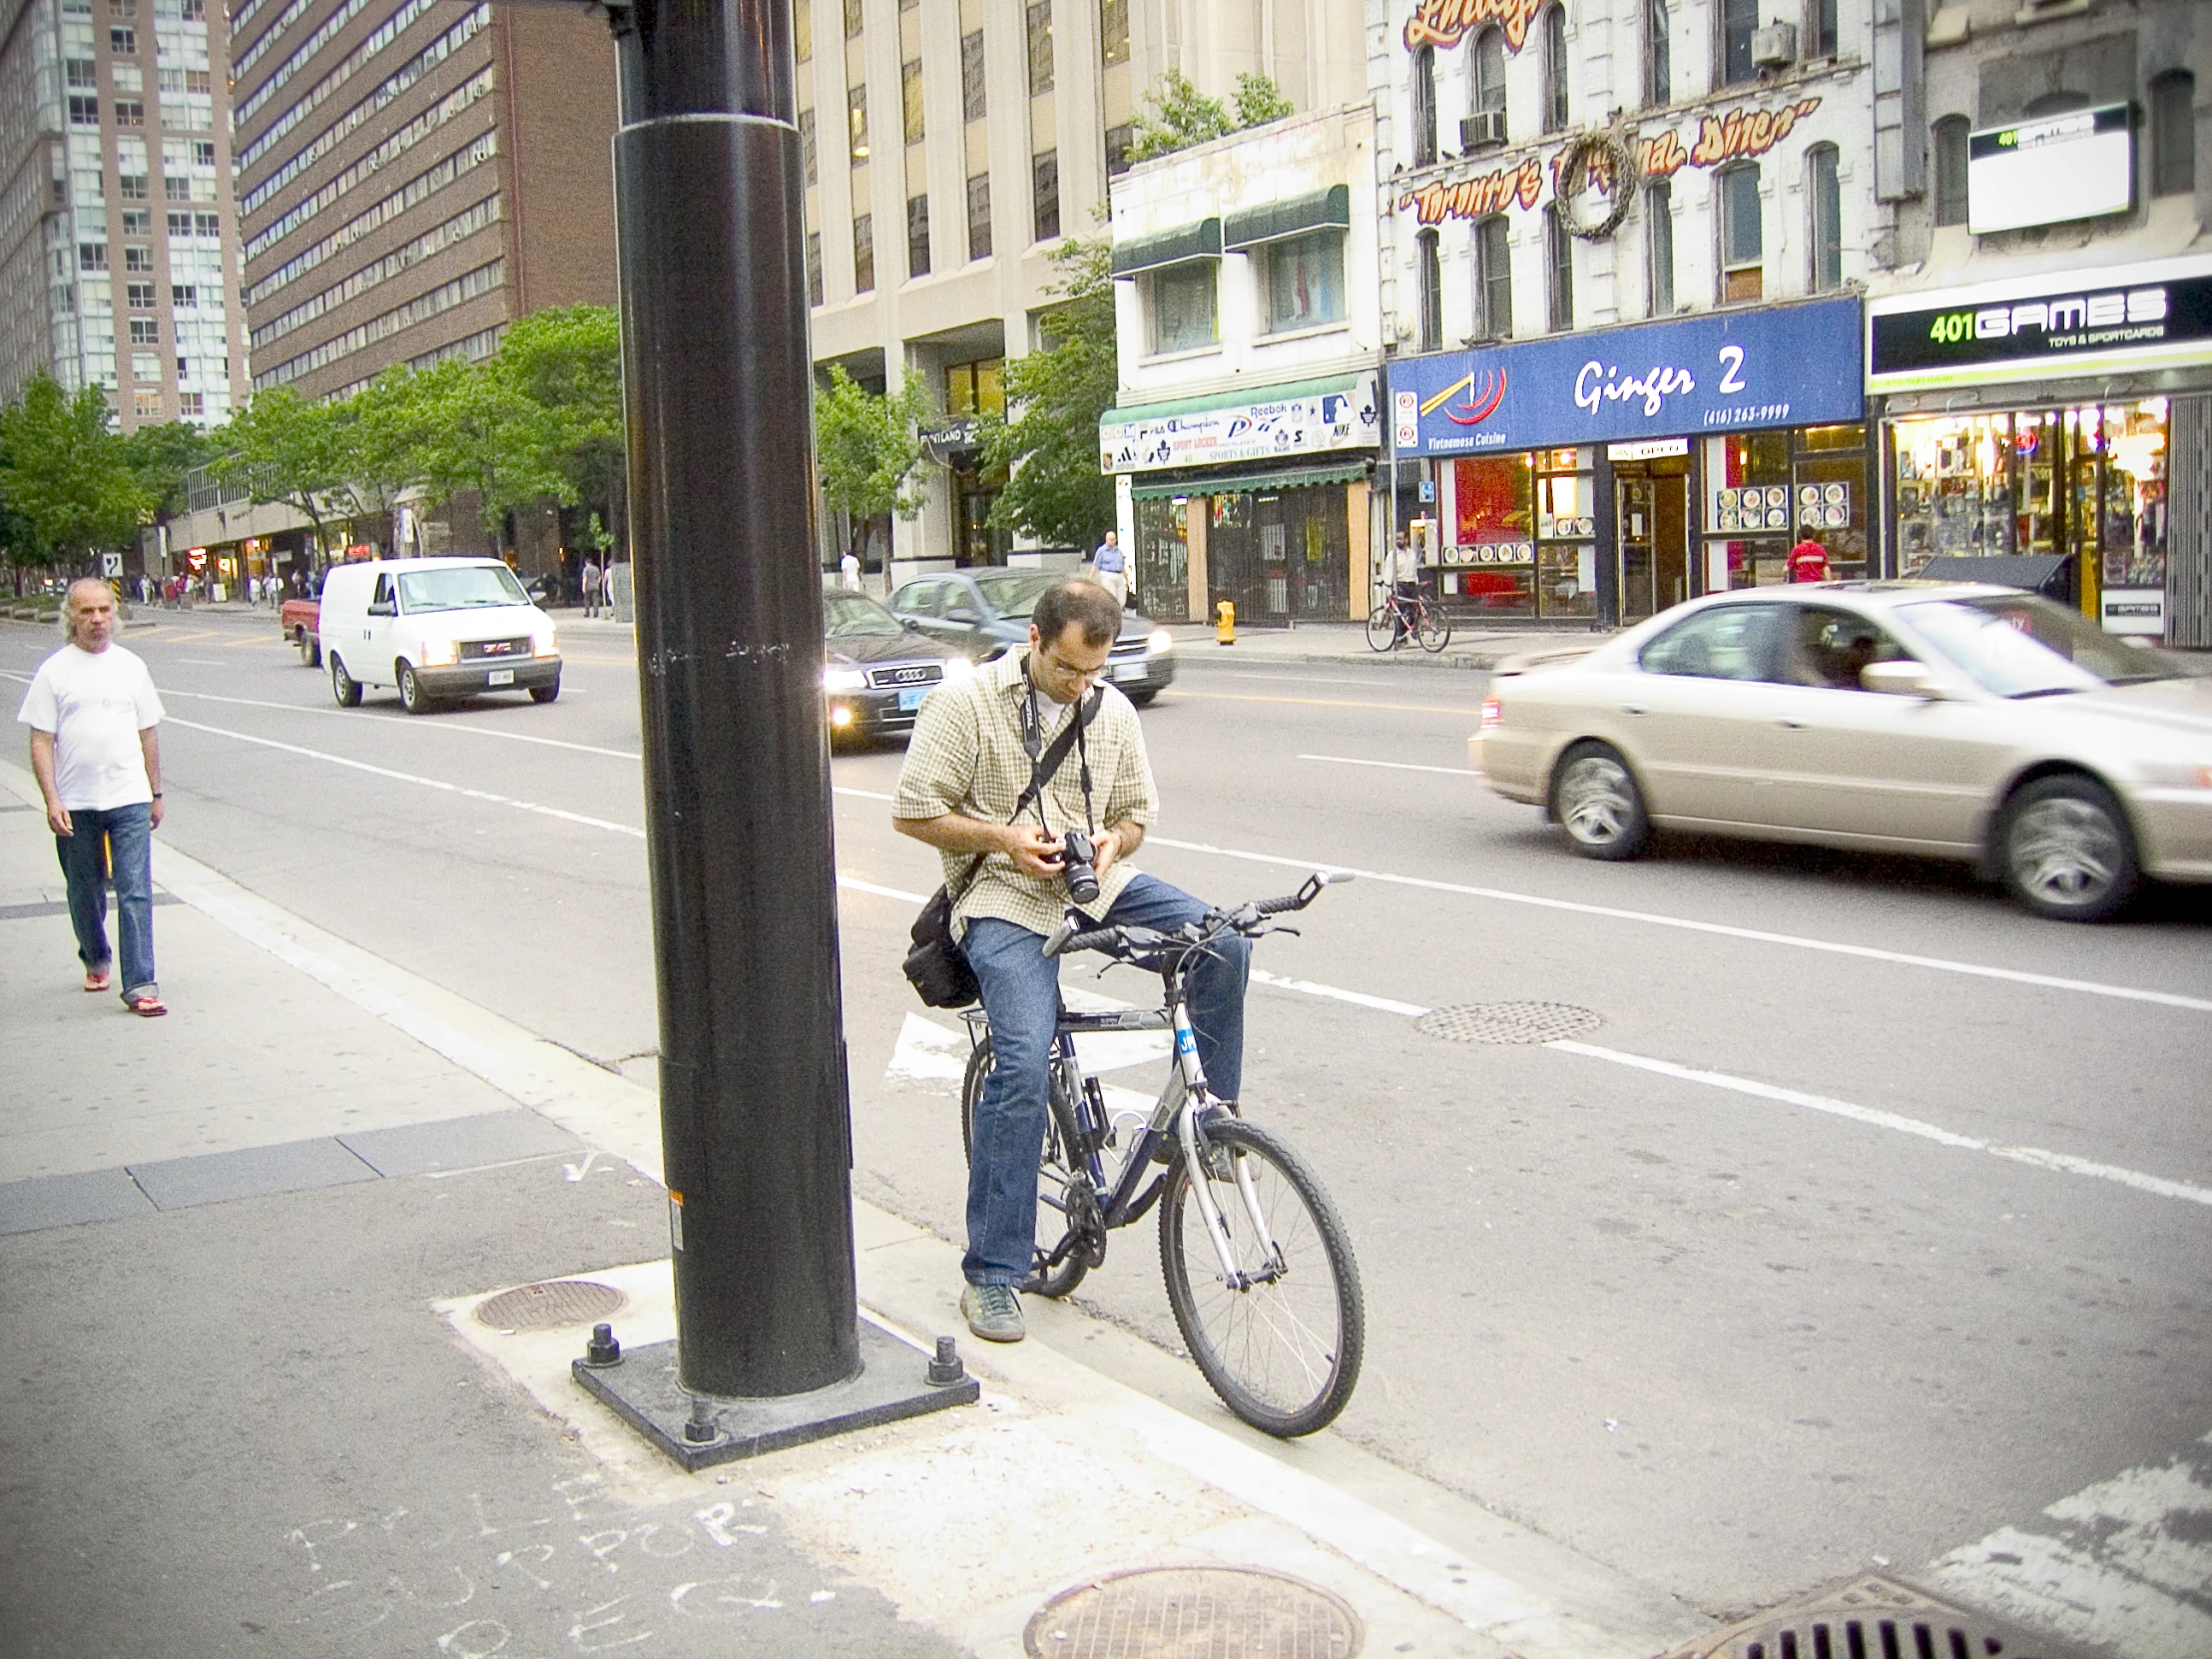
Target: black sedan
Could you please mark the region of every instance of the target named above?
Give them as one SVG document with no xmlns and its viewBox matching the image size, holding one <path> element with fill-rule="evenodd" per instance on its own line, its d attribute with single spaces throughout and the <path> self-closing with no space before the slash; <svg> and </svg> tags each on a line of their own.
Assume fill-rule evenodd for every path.
<svg viewBox="0 0 2212 1659">
<path fill-rule="evenodd" d="M 902 585 L 890 598 L 891 612 L 907 627 L 981 662 L 1027 645 L 1032 610 L 1043 592 L 1063 578 L 1047 572 L 986 569 L 925 576 Z M 1137 612 L 1125 609 L 1122 629 L 1111 650 L 1106 677 L 1140 707 L 1149 703 L 1175 679 L 1176 661 L 1172 635 Z"/>
<path fill-rule="evenodd" d="M 940 683 L 972 673 L 972 662 L 963 654 L 905 628 L 875 600 L 848 590 L 830 589 L 824 594 L 826 660 L 824 684 L 831 737 L 869 737 L 910 731 L 923 698 Z"/>
</svg>

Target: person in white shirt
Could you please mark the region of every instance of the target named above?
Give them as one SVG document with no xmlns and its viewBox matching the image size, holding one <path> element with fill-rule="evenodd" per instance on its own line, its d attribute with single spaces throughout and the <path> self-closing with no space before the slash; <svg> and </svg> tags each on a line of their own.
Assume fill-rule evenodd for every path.
<svg viewBox="0 0 2212 1659">
<path fill-rule="evenodd" d="M 88 577 L 70 585 L 63 612 L 70 643 L 41 663 L 17 718 L 30 730 L 31 759 L 63 870 L 87 993 L 109 989 L 114 962 L 107 937 L 103 842 L 109 852 L 117 898 L 123 1003 L 147 1018 L 167 1013 L 156 980 L 152 930 L 151 833 L 165 816 L 157 729 L 164 710 L 143 660 L 113 641 L 118 608 L 106 583 Z"/>
<path fill-rule="evenodd" d="M 1126 605 L 1128 596 L 1125 554 L 1118 544 L 1118 531 L 1108 530 L 1092 557 L 1092 580 L 1111 593 L 1117 602 Z"/>
</svg>

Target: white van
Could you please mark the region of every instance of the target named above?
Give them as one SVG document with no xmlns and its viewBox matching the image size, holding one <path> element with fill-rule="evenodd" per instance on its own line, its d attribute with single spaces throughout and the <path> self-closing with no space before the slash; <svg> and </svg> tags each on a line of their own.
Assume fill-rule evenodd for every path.
<svg viewBox="0 0 2212 1659">
<path fill-rule="evenodd" d="M 355 708 L 366 686 L 395 686 L 408 713 L 421 714 L 440 701 L 498 690 L 527 690 L 534 702 L 551 704 L 559 694 L 561 667 L 554 624 L 528 597 L 511 571 L 495 558 L 436 557 L 337 565 L 328 569 L 321 594 L 317 633 L 337 704 Z"/>
</svg>

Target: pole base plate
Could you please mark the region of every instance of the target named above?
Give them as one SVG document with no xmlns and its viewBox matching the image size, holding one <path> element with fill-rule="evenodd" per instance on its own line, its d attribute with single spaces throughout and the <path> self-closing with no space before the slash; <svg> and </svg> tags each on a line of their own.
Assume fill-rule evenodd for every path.
<svg viewBox="0 0 2212 1659">
<path fill-rule="evenodd" d="M 716 1433 L 712 1440 L 694 1441 L 694 1395 L 678 1384 L 676 1341 L 625 1350 L 618 1365 L 600 1368 L 572 1361 L 574 1380 L 688 1471 L 692 1471 L 979 1400 L 979 1385 L 972 1376 L 948 1385 L 930 1385 L 925 1380 L 930 1358 L 862 1319 L 857 1326 L 862 1369 L 854 1378 L 798 1395 L 736 1398 L 704 1395 Z"/>
</svg>

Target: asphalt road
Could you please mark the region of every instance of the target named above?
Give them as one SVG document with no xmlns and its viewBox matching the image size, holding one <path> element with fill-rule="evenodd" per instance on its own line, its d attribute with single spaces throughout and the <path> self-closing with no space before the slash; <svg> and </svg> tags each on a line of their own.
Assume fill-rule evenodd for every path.
<svg viewBox="0 0 2212 1659">
<path fill-rule="evenodd" d="M 1882 1561 L 1920 1567 L 2124 1471 L 2162 1464 L 2212 1429 L 2212 1132 L 2203 1113 L 2212 1015 L 2212 893 L 2158 891 L 2124 924 L 2083 929 L 2029 919 L 1958 870 L 1905 861 L 1698 841 L 1627 866 L 1571 858 L 1527 810 L 1488 797 L 1463 772 L 1479 679 L 1387 669 L 1236 668 L 1199 657 L 1144 719 L 1167 810 L 1139 863 L 1210 898 L 1287 891 L 1313 862 L 1368 871 L 1262 947 L 1256 965 L 1309 988 L 1255 987 L 1245 1101 L 1321 1169 L 1357 1241 L 1369 1297 L 1370 1358 L 1342 1430 L 1406 1466 L 1719 1615 L 1765 1606 Z M 617 637 L 571 635 L 560 703 L 497 700 L 410 720 L 388 693 L 343 712 L 262 618 L 169 617 L 128 634 L 166 695 L 167 837 L 257 892 L 585 1054 L 649 1077 L 656 1039 L 644 870 L 635 668 Z M 842 907 L 859 1191 L 953 1238 L 963 1176 L 950 1089 L 910 1062 L 933 1040 L 896 970 L 912 904 L 848 885 Z M 838 865 L 847 880 L 918 894 L 937 880 L 931 854 L 887 829 L 895 748 L 836 759 Z M 1408 1010 L 1509 1000 L 1568 1004 L 1598 1017 L 1579 1048 L 1465 1045 L 1422 1035 Z M 1148 1227 L 1124 1234 L 1082 1295 L 1099 1313 L 1174 1345 Z M 254 1020 L 257 1010 L 165 957 L 163 989 L 181 1017 Z M 3 628 L 0 672 L 25 676 L 52 641 Z M 1125 971 L 1093 987 L 1134 1001 L 1149 985 Z"/>
</svg>

